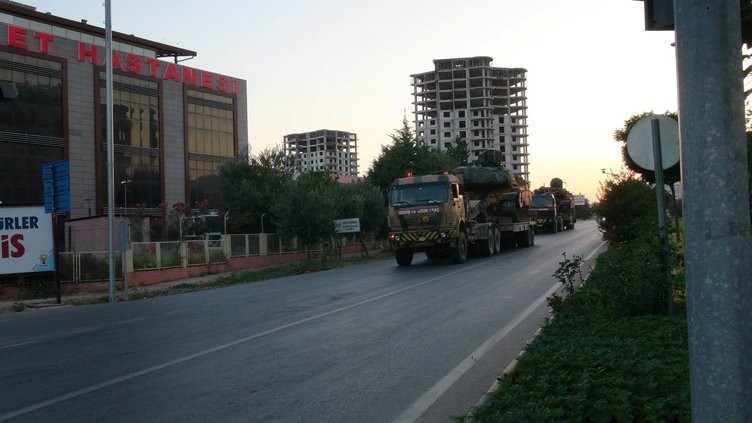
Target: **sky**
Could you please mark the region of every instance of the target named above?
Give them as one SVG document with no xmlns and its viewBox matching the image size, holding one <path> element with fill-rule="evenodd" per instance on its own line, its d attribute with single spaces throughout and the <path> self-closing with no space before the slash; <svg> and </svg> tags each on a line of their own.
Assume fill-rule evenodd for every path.
<svg viewBox="0 0 752 423">
<path fill-rule="evenodd" d="M 281 145 L 284 135 L 324 129 L 342 130 L 358 134 L 359 174 L 365 174 L 405 117 L 413 122 L 410 75 L 433 70 L 433 60 L 458 57 L 491 56 L 495 67 L 527 68 L 528 138 L 531 188 L 547 185 L 554 176 L 564 180 L 566 189 L 596 202 L 599 185 L 608 177 L 602 171 L 618 173 L 622 166 L 620 146 L 612 137 L 630 116 L 650 111 L 657 113 L 677 110 L 676 71 L 673 31 L 649 32 L 644 30 L 643 2 L 631 0 L 479 0 L 447 1 L 381 0 L 373 3 L 360 0 L 217 0 L 209 1 L 111 0 L 112 30 L 198 52 L 195 58 L 181 64 L 246 80 L 248 85 L 249 148 L 252 154 Z M 22 0 L 40 11 L 73 20 L 86 19 L 89 24 L 105 28 L 104 0 Z"/>
</svg>

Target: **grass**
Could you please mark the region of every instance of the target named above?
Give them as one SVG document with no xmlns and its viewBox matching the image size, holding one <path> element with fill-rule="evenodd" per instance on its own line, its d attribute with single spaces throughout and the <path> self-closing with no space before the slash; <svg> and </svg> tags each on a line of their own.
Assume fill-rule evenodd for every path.
<svg viewBox="0 0 752 423">
<path fill-rule="evenodd" d="M 604 293 L 613 288 L 616 269 L 609 270 L 608 263 L 624 259 L 605 254 L 598 258 L 598 263 L 588 282 L 561 302 L 560 296 L 554 305 L 555 317 L 544 325 L 540 335 L 527 346 L 513 371 L 500 377 L 498 387 L 481 406 L 471 411 L 467 416 L 454 419 L 459 422 L 665 422 L 690 422 L 690 410 L 687 322 L 682 295 L 675 295 L 676 310 L 671 314 L 615 315 L 613 307 L 604 307 Z M 635 287 L 628 280 L 621 287 Z"/>
</svg>

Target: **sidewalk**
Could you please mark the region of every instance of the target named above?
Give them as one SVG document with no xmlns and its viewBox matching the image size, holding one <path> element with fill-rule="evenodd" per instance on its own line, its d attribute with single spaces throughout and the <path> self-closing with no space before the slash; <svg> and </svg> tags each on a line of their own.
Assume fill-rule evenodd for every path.
<svg viewBox="0 0 752 423">
<path fill-rule="evenodd" d="M 109 290 L 102 291 L 69 293 L 61 295 L 61 303 L 58 305 L 56 297 L 40 298 L 20 300 L 0 300 L 0 313 L 12 312 L 68 306 L 90 304 L 109 302 Z M 143 286 L 129 287 L 126 294 L 123 290 L 117 289 L 115 296 L 115 301 L 125 301 L 126 295 L 131 298 L 134 294 L 147 292 L 152 293 L 167 291 L 176 286 L 181 285 L 199 285 L 221 277 L 230 275 L 241 272 L 237 271 L 188 278 L 179 280 L 175 280 Z"/>
</svg>

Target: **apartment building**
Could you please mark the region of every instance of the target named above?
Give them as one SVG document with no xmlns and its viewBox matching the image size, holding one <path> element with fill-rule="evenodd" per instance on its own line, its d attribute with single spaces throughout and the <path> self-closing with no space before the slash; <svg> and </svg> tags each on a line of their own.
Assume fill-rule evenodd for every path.
<svg viewBox="0 0 752 423">
<path fill-rule="evenodd" d="M 411 75 L 411 83 L 413 90 L 414 122 L 417 141 L 433 149 L 445 151 L 459 139 L 466 140 L 470 153 L 469 161 L 473 161 L 483 150 L 492 149 L 503 153 L 507 167 L 524 180 L 529 180 L 528 159 L 526 89 L 526 68 L 503 68 L 491 66 L 493 58 L 485 56 L 472 57 L 433 60 L 435 70 Z"/>
<path fill-rule="evenodd" d="M 284 154 L 293 158 L 293 164 L 296 174 L 308 171 L 328 171 L 333 177 L 346 179 L 358 177 L 357 134 L 344 131 L 323 129 L 316 131 L 284 135 Z"/>
</svg>

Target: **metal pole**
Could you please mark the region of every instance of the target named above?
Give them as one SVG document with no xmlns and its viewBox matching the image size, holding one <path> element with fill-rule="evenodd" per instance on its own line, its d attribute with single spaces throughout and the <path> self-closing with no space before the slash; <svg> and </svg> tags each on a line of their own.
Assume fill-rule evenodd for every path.
<svg viewBox="0 0 752 423">
<path fill-rule="evenodd" d="M 105 0 L 105 45 L 106 57 L 105 61 L 106 77 L 106 126 L 107 148 L 108 214 L 108 230 L 109 240 L 108 244 L 109 258 L 109 302 L 115 302 L 115 264 L 114 241 L 114 164 L 113 121 L 113 80 L 112 57 L 111 0 Z"/>
<path fill-rule="evenodd" d="M 750 232 L 749 193 L 743 88 L 740 11 L 739 0 L 674 0 L 680 120 L 680 130 L 685 229 L 685 266 L 687 289 L 691 407 L 693 422 L 752 422 L 752 361 L 749 356 L 752 349 L 752 284 L 749 271 L 752 267 L 752 242 Z"/>
<path fill-rule="evenodd" d="M 661 257 L 661 265 L 662 281 L 664 285 L 664 292 L 666 296 L 666 304 L 668 313 L 673 310 L 673 292 L 670 277 L 670 265 L 666 214 L 665 201 L 665 197 L 662 153 L 661 148 L 660 123 L 658 119 L 652 119 L 651 122 L 655 178 L 656 183 L 655 185 L 657 204 L 659 237 Z"/>
</svg>

